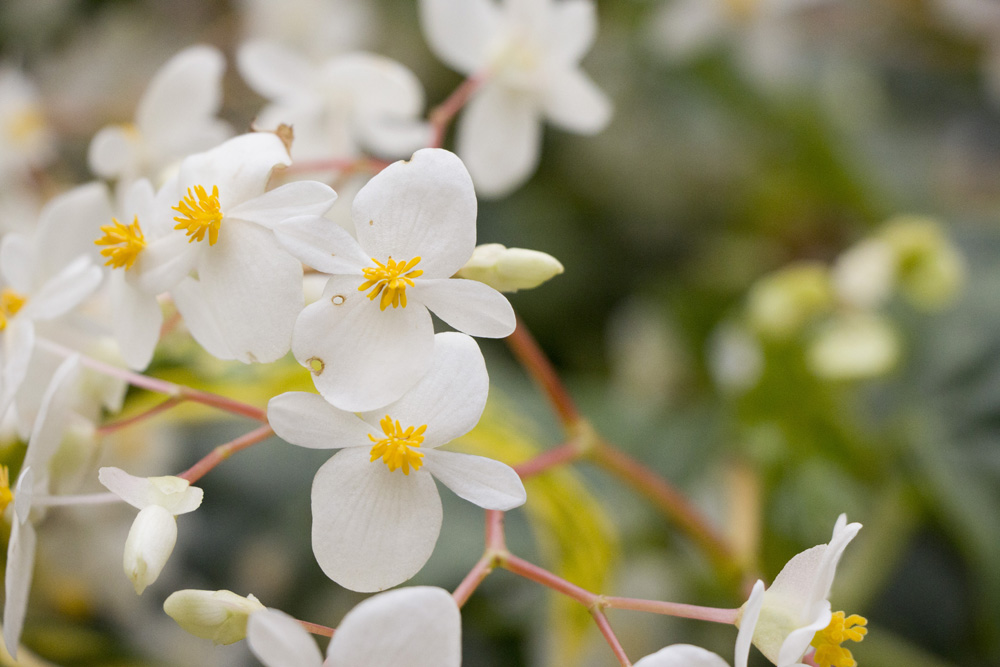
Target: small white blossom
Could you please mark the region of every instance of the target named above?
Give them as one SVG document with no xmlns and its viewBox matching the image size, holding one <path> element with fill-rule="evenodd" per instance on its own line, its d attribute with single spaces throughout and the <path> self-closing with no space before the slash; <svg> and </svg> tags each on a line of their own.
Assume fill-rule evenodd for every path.
<svg viewBox="0 0 1000 667">
<path fill-rule="evenodd" d="M 180 627 L 194 636 L 212 640 L 215 644 L 228 645 L 245 638 L 247 634 L 247 622 L 251 614 L 266 609 L 253 594 L 244 597 L 227 590 L 212 591 L 187 589 L 174 592 L 164 601 L 164 611 L 177 622 Z"/>
<path fill-rule="evenodd" d="M 564 267 L 557 259 L 546 253 L 535 250 L 520 248 L 507 248 L 501 244 L 493 243 L 477 246 L 468 262 L 456 273 L 457 277 L 466 278 L 482 282 L 501 292 L 513 293 L 523 289 L 533 289 L 564 272 Z"/>
<path fill-rule="evenodd" d="M 45 118 L 36 88 L 22 72 L 8 65 L 0 65 L 0 183 L 6 184 L 28 173 L 30 169 L 45 166 L 55 155 L 55 136 Z"/>
<path fill-rule="evenodd" d="M 526 496 L 520 478 L 508 465 L 486 458 L 437 449 L 474 428 L 480 417 L 488 394 L 488 377 L 483 357 L 474 340 L 463 334 L 451 332 L 435 335 L 431 367 L 421 380 L 397 401 L 379 409 L 358 414 L 337 409 L 315 394 L 291 392 L 273 398 L 268 405 L 268 420 L 278 435 L 292 444 L 315 449 L 342 449 L 315 474 L 312 490 L 312 548 L 322 569 L 332 580 L 349 589 L 364 592 L 382 590 L 407 580 L 419 571 L 432 553 L 441 527 L 442 507 L 434 477 L 464 499 L 487 509 L 507 510 L 522 505 Z"/>
</svg>

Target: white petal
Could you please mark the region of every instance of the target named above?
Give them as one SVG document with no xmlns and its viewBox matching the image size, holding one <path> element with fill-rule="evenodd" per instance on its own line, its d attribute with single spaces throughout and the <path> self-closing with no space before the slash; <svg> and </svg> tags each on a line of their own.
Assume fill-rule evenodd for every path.
<svg viewBox="0 0 1000 667">
<path fill-rule="evenodd" d="M 432 553 L 441 527 L 442 515 L 441 501 L 432 476 L 418 471 L 405 476 L 400 469 L 392 473 L 380 460 L 371 462 L 369 452 L 361 447 L 341 450 L 317 471 L 312 488 L 312 545 L 319 565 L 332 580 L 349 589 L 362 592 L 380 591 L 406 581 L 421 569 Z"/>
<path fill-rule="evenodd" d="M 102 467 L 99 471 L 99 482 L 129 504 L 141 510 L 154 505 L 160 506 L 175 515 L 191 512 L 199 507 L 203 499 L 203 490 L 198 487 L 193 487 L 183 478 L 171 476 L 150 478 L 133 476 L 120 469 L 112 467 Z"/>
<path fill-rule="evenodd" d="M 728 663 L 718 655 L 705 649 L 693 645 L 677 644 L 665 648 L 638 661 L 634 667 L 728 667 Z"/>
<path fill-rule="evenodd" d="M 267 667 L 322 667 L 323 657 L 314 640 L 298 621 L 287 614 L 276 609 L 267 609 L 252 614 L 247 623 L 247 639 L 251 652 Z"/>
<path fill-rule="evenodd" d="M 17 319 L 9 324 L 3 337 L 2 374 L 0 374 L 0 417 L 5 415 L 20 387 L 25 379 L 34 348 L 35 335 L 33 323 L 29 320 L 23 319 Z"/>
<path fill-rule="evenodd" d="M 135 144 L 131 139 L 125 127 L 118 125 L 110 125 L 104 127 L 95 134 L 89 146 L 88 153 L 88 164 L 94 173 L 103 178 L 114 179 L 134 171 L 138 160 Z"/>
<path fill-rule="evenodd" d="M 381 118 L 369 114 L 358 118 L 356 122 L 356 134 L 360 143 L 375 155 L 388 159 L 400 158 L 410 155 L 418 149 L 431 143 L 433 131 L 429 123 L 415 119 Z"/>
<path fill-rule="evenodd" d="M 39 290 L 31 297 L 23 310 L 24 314 L 36 320 L 51 320 L 72 310 L 97 289 L 104 275 L 100 268 L 94 265 L 89 257 L 81 256 L 43 284 Z"/>
<path fill-rule="evenodd" d="M 68 265 L 82 255 L 88 255 L 96 264 L 104 262 L 94 241 L 100 235 L 99 226 L 109 224 L 114 214 L 108 190 L 104 183 L 93 182 L 74 188 L 55 197 L 46 204 L 40 216 L 39 224 L 34 236 L 35 248 L 33 255 L 34 264 L 33 272 L 37 282 L 41 282 L 59 273 Z"/>
<path fill-rule="evenodd" d="M 428 311 L 418 303 L 402 308 L 388 308 L 384 311 L 357 289 L 362 279 L 349 276 L 334 276 L 329 282 L 322 298 L 304 309 L 295 325 L 293 352 L 297 360 L 312 371 L 315 385 L 325 399 L 340 409 L 351 411 L 369 410 L 396 400 L 422 377 L 430 365 L 434 346 L 433 325 Z"/>
<path fill-rule="evenodd" d="M 383 262 L 390 256 L 399 261 L 407 261 L 415 257 L 422 257 L 419 266 L 426 278 L 446 278 L 458 271 L 470 257 L 475 246 L 477 205 L 474 188 L 468 172 L 457 156 L 443 149 L 421 149 L 409 161 L 393 163 L 373 178 L 359 191 L 354 200 L 352 213 L 359 244 L 368 255 Z"/>
<path fill-rule="evenodd" d="M 663 4 L 655 16 L 651 25 L 650 34 L 653 48 L 668 59 L 684 59 L 694 56 L 708 48 L 715 41 L 723 36 L 728 26 L 725 3 L 705 0 L 676 0 L 672 2 Z"/>
<path fill-rule="evenodd" d="M 28 237 L 22 234 L 14 233 L 7 233 L 0 240 L 0 272 L 10 288 L 22 293 L 29 293 L 34 287 L 32 279 L 34 267 L 32 245 Z"/>
<path fill-rule="evenodd" d="M 268 363 L 276 360 L 289 351 L 295 321 L 304 304 L 301 264 L 279 247 L 273 233 L 252 223 L 236 220 L 224 220 L 218 242 L 200 259 L 198 272 L 204 298 L 226 343 L 237 359 L 246 363 Z"/>
<path fill-rule="evenodd" d="M 123 269 L 112 272 L 110 291 L 113 315 L 113 327 L 123 359 L 132 370 L 142 371 L 149 365 L 159 338 L 160 330 L 163 320 L 162 312 L 156 297 L 148 294 L 134 287 L 126 281 Z"/>
<path fill-rule="evenodd" d="M 735 656 L 734 667 L 747 667 L 749 653 L 760 612 L 764 599 L 765 587 L 763 581 L 758 580 L 755 584 L 749 597 L 743 608 L 739 624 L 739 631 L 735 645 Z"/>
<path fill-rule="evenodd" d="M 419 80 L 411 70 L 395 60 L 372 53 L 356 52 L 343 55 L 328 61 L 323 70 L 324 81 L 330 90 L 339 90 L 348 95 L 357 117 L 376 116 L 415 120 L 423 109 L 424 99 L 422 87 Z"/>
<path fill-rule="evenodd" d="M 219 198 L 224 215 L 230 208 L 264 193 L 272 170 L 278 165 L 288 165 L 291 161 L 283 143 L 274 133 L 258 132 L 238 136 L 208 151 L 190 156 L 182 162 L 178 176 L 176 198 L 178 202 L 186 193 L 187 189 L 197 185 L 204 186 L 209 193 L 215 185 L 219 187 Z"/>
<path fill-rule="evenodd" d="M 404 394 L 399 400 L 382 408 L 361 414 L 365 421 L 374 426 L 387 414 L 395 420 L 400 420 L 404 427 L 426 425 L 424 447 L 437 447 L 469 432 L 478 423 L 486 403 L 489 383 L 485 362 L 476 342 L 465 335 L 447 331 L 433 336 L 434 346 L 430 367 L 415 386 Z"/>
<path fill-rule="evenodd" d="M 304 447 L 318 449 L 330 449 L 372 445 L 367 435 L 375 431 L 353 413 L 344 412 L 332 406 L 319 395 L 303 392 L 287 392 L 269 400 L 267 411 L 268 420 L 277 435 L 289 443 Z"/>
<path fill-rule="evenodd" d="M 548 51 L 563 64 L 577 64 L 593 44 L 597 29 L 596 3 L 591 0 L 563 0 L 562 2 L 554 3 L 551 8 L 552 16 L 550 26 L 551 33 Z"/>
<path fill-rule="evenodd" d="M 272 229 L 284 220 L 298 216 L 319 216 L 325 213 L 333 204 L 337 197 L 336 191 L 324 184 L 316 181 L 298 181 L 284 185 L 238 205 L 225 213 L 230 217 L 257 223 Z"/>
<path fill-rule="evenodd" d="M 507 298 L 491 287 L 478 281 L 459 279 L 440 279 L 436 280 L 417 280 L 413 290 L 414 298 L 419 300 L 436 315 L 448 324 L 458 330 L 473 336 L 495 338 L 505 337 L 513 333 L 516 323 L 515 314 Z"/>
<path fill-rule="evenodd" d="M 858 533 L 863 526 L 859 523 L 846 524 L 846 514 L 841 514 L 836 522 L 833 534 L 814 577 L 814 581 L 810 596 L 806 605 L 807 609 L 829 597 L 837 567 L 845 549 Z"/>
<path fill-rule="evenodd" d="M 486 62 L 487 48 L 500 27 L 499 11 L 495 3 L 488 0 L 422 0 L 419 4 L 421 25 L 429 45 L 434 54 L 452 68 L 469 75 L 482 68 Z"/>
<path fill-rule="evenodd" d="M 262 41 L 251 41 L 240 47 L 237 56 L 237 64 L 243 78 L 254 91 L 268 99 L 285 99 L 314 94 L 317 71 L 307 60 L 291 50 L 278 44 Z"/>
<path fill-rule="evenodd" d="M 329 646 L 328 655 L 328 667 L 439 667 L 459 667 L 461 663 L 461 621 L 459 609 L 451 595 L 439 588 L 427 587 L 410 587 L 379 594 L 362 602 L 345 616 Z"/>
<path fill-rule="evenodd" d="M 22 523 L 15 521 L 12 525 L 9 541 L 5 577 L 5 595 L 3 625 L 4 642 L 8 651 L 15 659 L 24 622 L 34 566 L 36 541 L 36 537 L 33 525 L 29 522 Z"/>
<path fill-rule="evenodd" d="M 586 74 L 576 67 L 555 73 L 550 79 L 543 103 L 543 107 L 548 120 L 556 126 L 568 131 L 583 134 L 594 134 L 604 129 L 610 120 L 612 111 L 611 103 L 607 97 Z"/>
<path fill-rule="evenodd" d="M 34 472 L 30 466 L 22 467 L 17 480 L 14 491 L 14 511 L 17 521 L 23 524 L 28 521 L 33 504 L 34 494 Z"/>
<path fill-rule="evenodd" d="M 826 628 L 830 623 L 832 617 L 830 603 L 826 601 L 822 601 L 818 608 L 814 610 L 812 618 L 809 618 L 807 623 L 792 630 L 784 640 L 779 651 L 777 665 L 782 667 L 794 665 L 800 663 L 812 640 L 816 634 Z"/>
<path fill-rule="evenodd" d="M 361 268 L 371 266 L 371 259 L 363 252 L 355 239 L 334 221 L 318 216 L 307 216 L 288 220 L 275 227 L 275 235 L 287 250 L 301 261 L 313 268 L 326 274 L 338 274 L 349 273 L 361 276 Z"/>
<path fill-rule="evenodd" d="M 170 556 L 176 542 L 177 532 L 176 521 L 173 514 L 158 505 L 150 505 L 140 511 L 133 523 L 125 543 L 123 561 L 124 571 L 133 584 L 137 594 L 141 594 L 149 585 L 155 582 Z"/>
<path fill-rule="evenodd" d="M 171 293 L 176 307 L 182 316 L 189 331 L 196 341 L 210 354 L 222 360 L 231 360 L 236 358 L 228 343 L 209 303 L 203 294 L 201 283 L 191 278 L 187 278 L 174 287 Z"/>
<path fill-rule="evenodd" d="M 458 123 L 457 148 L 475 183 L 477 193 L 486 197 L 497 197 L 508 194 L 526 181 L 537 167 L 541 143 L 540 105 L 533 95 L 513 91 L 497 84 L 487 83 L 469 103 Z"/>
<path fill-rule="evenodd" d="M 64 428 L 77 393 L 76 387 L 79 370 L 79 357 L 71 356 L 61 363 L 49 382 L 43 395 L 33 426 L 23 465 L 32 468 L 39 477 L 46 477 L 50 460 L 57 451 L 62 439 Z M 46 493 L 49 489 L 42 487 L 40 493 Z"/>
<path fill-rule="evenodd" d="M 198 242 L 192 243 L 183 231 L 176 230 L 148 243 L 139 256 L 133 270 L 138 270 L 138 276 L 129 276 L 131 282 L 148 295 L 155 296 L 173 289 L 186 277 L 192 273 L 202 250 Z"/>
<path fill-rule="evenodd" d="M 460 497 L 482 508 L 506 511 L 523 505 L 526 500 L 526 491 L 517 473 L 509 465 L 484 457 L 431 449 L 425 452 L 424 468 Z"/>
</svg>

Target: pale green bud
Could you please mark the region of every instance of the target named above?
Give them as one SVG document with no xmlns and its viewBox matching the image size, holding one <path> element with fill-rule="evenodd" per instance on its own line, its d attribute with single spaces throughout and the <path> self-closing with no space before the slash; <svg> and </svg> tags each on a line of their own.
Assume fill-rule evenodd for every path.
<svg viewBox="0 0 1000 667">
<path fill-rule="evenodd" d="M 457 272 L 458 277 L 482 282 L 501 292 L 515 292 L 522 289 L 531 289 L 564 272 L 564 268 L 558 260 L 544 252 L 520 248 L 507 248 L 500 244 L 485 244 L 476 247 L 471 257 L 464 267 Z"/>
<path fill-rule="evenodd" d="M 231 644 L 245 638 L 248 618 L 252 614 L 265 608 L 253 595 L 243 597 L 227 590 L 212 591 L 187 589 L 174 592 L 164 601 L 164 610 L 182 629 L 195 636 L 211 640 L 216 644 Z"/>
<path fill-rule="evenodd" d="M 856 313 L 836 318 L 820 329 L 808 348 L 807 359 L 811 371 L 819 377 L 836 380 L 849 380 L 876 377 L 884 374 L 893 368 L 898 361 L 900 354 L 899 338 L 891 324 L 882 317 L 865 313 Z"/>
<path fill-rule="evenodd" d="M 777 338 L 788 338 L 799 332 L 810 320 L 828 311 L 834 303 L 834 295 L 828 270 L 823 265 L 813 262 L 802 262 L 785 268 L 762 278 L 751 288 L 748 298 L 748 312 L 749 320 L 754 329 L 763 334 Z"/>
<path fill-rule="evenodd" d="M 176 519 L 168 510 L 158 505 L 150 505 L 139 512 L 133 523 L 125 544 L 123 563 L 124 571 L 133 584 L 137 594 L 141 594 L 149 584 L 155 582 L 170 556 L 176 542 L 177 532 Z"/>
<path fill-rule="evenodd" d="M 896 255 L 897 281 L 903 294 L 918 307 L 926 309 L 938 309 L 952 301 L 964 283 L 966 271 L 964 259 L 956 247 L 945 234 L 940 224 L 933 219 L 914 216 L 899 216 L 887 222 L 878 236 L 893 249 Z"/>
</svg>

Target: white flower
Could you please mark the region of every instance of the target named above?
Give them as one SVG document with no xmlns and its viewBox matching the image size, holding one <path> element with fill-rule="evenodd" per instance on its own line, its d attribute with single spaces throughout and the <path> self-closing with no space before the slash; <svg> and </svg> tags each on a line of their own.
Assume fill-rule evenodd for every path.
<svg viewBox="0 0 1000 667">
<path fill-rule="evenodd" d="M 633 667 L 728 667 L 728 663 L 718 655 L 699 647 L 681 644 L 667 647 L 638 661 Z M 764 596 L 764 582 L 757 581 L 748 600 L 744 605 L 740 627 L 735 646 L 735 667 L 746 667 L 754 629 Z"/>
<path fill-rule="evenodd" d="M 838 314 L 818 328 L 814 339 L 809 342 L 807 353 L 807 362 L 810 369 L 818 377 L 837 380 L 851 380 L 875 377 L 885 374 L 894 367 L 900 357 L 900 344 L 899 337 L 891 322 L 878 314 L 862 312 Z"/>
<path fill-rule="evenodd" d="M 6 184 L 17 176 L 25 176 L 30 169 L 45 166 L 55 155 L 55 137 L 43 114 L 37 91 L 34 86 L 19 70 L 7 65 L 0 65 L 0 183 Z"/>
<path fill-rule="evenodd" d="M 492 243 L 477 246 L 469 260 L 456 275 L 460 277 L 480 281 L 502 292 L 516 292 L 522 289 L 532 289 L 563 273 L 565 269 L 560 262 L 549 254 L 539 251 L 521 248 L 507 248 L 501 244 Z"/>
<path fill-rule="evenodd" d="M 181 628 L 198 637 L 210 639 L 216 644 L 227 645 L 245 639 L 247 632 L 247 622 L 251 614 L 266 609 L 253 594 L 244 597 L 227 590 L 210 591 L 186 589 L 174 592 L 164 602 L 164 611 L 176 621 Z"/>
<path fill-rule="evenodd" d="M 312 548 L 323 571 L 341 586 L 358 591 L 377 591 L 399 584 L 416 574 L 432 554 L 440 529 L 443 510 L 434 477 L 463 498 L 487 509 L 508 510 L 524 503 L 526 493 L 516 473 L 506 465 L 487 458 L 438 450 L 441 446 L 473 429 L 480 417 L 488 394 L 488 378 L 483 357 L 474 340 L 462 334 L 452 332 L 435 335 L 432 365 L 420 382 L 397 401 L 377 410 L 355 414 L 334 408 L 316 394 L 290 392 L 271 399 L 267 416 L 276 433 L 291 444 L 320 449 L 343 448 L 316 473 L 312 489 Z"/>
<path fill-rule="evenodd" d="M 411 667 L 461 667 L 461 621 L 459 609 L 451 595 L 437 587 L 411 587 L 379 594 L 360 603 L 345 616 L 329 644 L 325 662 L 315 643 L 298 621 L 279 610 L 269 609 L 255 613 L 249 618 L 247 639 L 251 650 L 266 667 Z"/>
<path fill-rule="evenodd" d="M 592 44 L 596 31 L 596 5 L 588 0 L 507 0 L 501 8 L 491 0 L 420 0 L 422 28 L 432 50 L 447 65 L 467 75 L 478 75 L 486 78 L 458 122 L 457 151 L 469 168 L 479 193 L 485 196 L 502 196 L 522 184 L 536 170 L 541 144 L 541 122 L 544 118 L 563 130 L 590 135 L 603 129 L 611 117 L 611 106 L 605 95 L 580 68 L 579 63 Z"/>
<path fill-rule="evenodd" d="M 830 543 L 816 546 L 797 555 L 788 562 L 765 593 L 752 641 L 769 660 L 779 667 L 799 664 L 808 651 L 815 649 L 814 661 L 822 667 L 828 667 L 842 663 L 823 659 L 830 655 L 844 655 L 850 660 L 850 652 L 840 647 L 840 643 L 847 640 L 860 641 L 866 631 L 864 627 L 866 620 L 856 614 L 846 618 L 842 611 L 832 615 L 828 598 L 838 563 L 846 547 L 862 527 L 859 523 L 847 524 L 846 515 L 841 515 L 837 520 Z M 746 605 L 743 616 L 747 616 Z"/>
<path fill-rule="evenodd" d="M 159 179 L 163 169 L 192 153 L 209 149 L 225 140 L 232 132 L 229 125 L 215 117 L 222 103 L 222 78 L 225 67 L 225 58 L 215 47 L 193 46 L 178 53 L 155 74 L 138 105 L 134 124 L 107 126 L 94 136 L 89 149 L 89 164 L 94 173 L 106 178 L 129 180 L 142 176 Z"/>
<path fill-rule="evenodd" d="M 315 385 L 325 399 L 347 411 L 369 410 L 397 399 L 428 371 L 433 343 L 433 325 L 428 309 L 454 328 L 474 336 L 501 337 L 509 335 L 516 325 L 513 310 L 503 295 L 478 281 L 449 279 L 470 258 L 476 243 L 476 197 L 468 173 L 456 155 L 438 148 L 417 151 L 409 162 L 395 162 L 372 179 L 356 196 L 352 210 L 358 240 L 330 221 L 313 217 L 290 221 L 278 227 L 278 237 L 293 254 L 318 271 L 332 275 L 322 298 L 304 309 L 295 326 L 292 350 L 297 360 L 313 372 Z"/>
<path fill-rule="evenodd" d="M 295 48 L 316 59 L 323 59 L 340 53 L 364 48 L 373 36 L 377 26 L 374 6 L 366 0 L 287 0 L 277 3 L 272 0 L 240 0 L 241 14 L 245 37 L 250 40 L 267 40 Z"/>
<path fill-rule="evenodd" d="M 197 487 L 191 487 L 187 480 L 173 476 L 145 478 L 133 476 L 117 468 L 105 467 L 99 470 L 99 480 L 104 486 L 140 511 L 133 523 L 126 541 L 123 561 L 124 571 L 133 583 L 137 594 L 141 594 L 145 588 L 156 580 L 169 557 L 176 542 L 177 530 L 175 516 L 193 511 L 202 503 L 203 491 Z"/>
<path fill-rule="evenodd" d="M 205 153 L 190 156 L 182 162 L 178 175 L 164 186 L 173 202 L 175 227 L 187 234 L 189 242 L 181 255 L 198 277 L 187 277 L 170 292 L 194 338 L 209 352 L 220 359 L 237 359 L 246 363 L 275 361 L 289 350 L 293 325 L 303 305 L 301 264 L 279 246 L 272 230 L 279 222 L 296 215 L 320 215 L 330 208 L 337 194 L 323 183 L 305 181 L 292 183 L 264 192 L 273 167 L 290 163 L 283 142 L 274 133 L 254 133 L 238 136 Z"/>
<path fill-rule="evenodd" d="M 321 64 L 314 64 L 298 53 L 286 47 L 266 42 L 251 42 L 242 46 L 237 57 L 240 71 L 251 88 L 272 102 L 257 116 L 256 125 L 262 129 L 276 129 L 280 124 L 293 125 L 295 138 L 291 153 L 295 162 L 355 158 L 365 149 L 386 157 L 403 157 L 430 142 L 430 129 L 420 118 L 424 104 L 424 95 L 419 81 L 409 69 L 391 59 L 370 53 L 358 52 L 338 56 Z"/>
</svg>

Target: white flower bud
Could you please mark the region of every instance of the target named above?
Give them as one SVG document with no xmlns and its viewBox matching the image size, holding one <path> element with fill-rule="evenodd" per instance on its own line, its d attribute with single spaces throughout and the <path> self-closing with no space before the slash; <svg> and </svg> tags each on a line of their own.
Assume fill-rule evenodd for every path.
<svg viewBox="0 0 1000 667">
<path fill-rule="evenodd" d="M 482 282 L 501 292 L 515 292 L 521 289 L 530 289 L 538 286 L 564 272 L 564 268 L 558 260 L 544 252 L 520 248 L 507 248 L 500 244 L 484 244 L 476 247 L 471 257 L 464 267 L 457 273 L 457 277 L 475 280 Z"/>
<path fill-rule="evenodd" d="M 833 292 L 828 271 L 825 266 L 810 261 L 789 266 L 762 278 L 753 285 L 748 297 L 748 314 L 752 325 L 758 332 L 777 338 L 788 338 L 795 335 L 812 319 L 830 309 L 833 304 Z"/>
<path fill-rule="evenodd" d="M 141 594 L 147 586 L 156 580 L 167 561 L 176 543 L 177 531 L 176 521 L 172 513 L 160 505 L 150 505 L 140 511 L 133 523 L 125 544 L 123 565 L 125 573 L 133 583 L 137 594 Z"/>
<path fill-rule="evenodd" d="M 875 377 L 885 374 L 894 367 L 900 357 L 900 344 L 897 334 L 889 322 L 879 316 L 861 313 L 857 313 L 840 317 L 830 322 L 823 327 L 809 346 L 807 357 L 810 370 L 819 377 L 835 380 L 851 380 Z"/>
<path fill-rule="evenodd" d="M 897 256 L 897 280 L 904 295 L 917 307 L 932 310 L 944 307 L 952 301 L 965 282 L 966 268 L 964 258 L 946 235 L 938 222 L 932 219 L 913 216 L 899 216 L 886 223 L 879 237 L 894 250 Z"/>
<path fill-rule="evenodd" d="M 216 644 L 228 645 L 246 638 L 247 621 L 250 615 L 265 608 L 253 595 L 243 597 L 227 590 L 212 591 L 187 589 L 178 591 L 170 595 L 164 602 L 164 611 L 175 620 L 182 629 L 195 636 L 211 640 Z"/>
<path fill-rule="evenodd" d="M 832 270 L 833 286 L 841 300 L 858 308 L 871 309 L 881 307 L 889 300 L 895 286 L 897 267 L 897 257 L 892 247 L 884 241 L 877 239 L 867 239 L 850 248 L 839 256 Z"/>
</svg>

